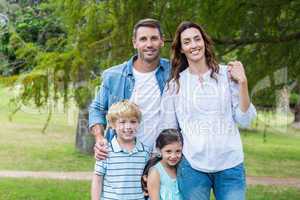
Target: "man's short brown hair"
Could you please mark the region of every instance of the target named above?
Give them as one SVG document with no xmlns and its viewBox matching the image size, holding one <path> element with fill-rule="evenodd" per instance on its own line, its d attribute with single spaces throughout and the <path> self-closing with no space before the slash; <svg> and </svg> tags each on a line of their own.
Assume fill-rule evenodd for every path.
<svg viewBox="0 0 300 200">
<path fill-rule="evenodd" d="M 157 20 L 149 18 L 145 19 L 143 19 L 138 21 L 135 25 L 133 31 L 133 37 L 136 38 L 136 35 L 138 28 L 142 27 L 146 27 L 157 28 L 161 37 L 163 37 L 163 33 L 160 25 L 160 22 Z"/>
</svg>

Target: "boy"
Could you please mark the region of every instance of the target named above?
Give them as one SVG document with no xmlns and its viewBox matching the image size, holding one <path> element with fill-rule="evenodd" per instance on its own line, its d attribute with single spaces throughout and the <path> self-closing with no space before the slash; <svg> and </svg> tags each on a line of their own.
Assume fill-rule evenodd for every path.
<svg viewBox="0 0 300 200">
<path fill-rule="evenodd" d="M 141 113 L 137 105 L 126 100 L 124 100 L 112 105 L 110 108 L 107 115 L 107 120 L 116 133 L 116 135 L 109 144 L 108 151 L 108 156 L 106 160 L 97 160 L 95 166 L 95 171 L 92 182 L 92 200 L 107 200 L 105 199 L 114 200 L 123 200 L 127 199 L 144 200 L 144 196 L 141 185 L 141 176 L 145 165 L 150 155 L 150 149 L 136 139 L 136 134 L 141 118 Z"/>
</svg>

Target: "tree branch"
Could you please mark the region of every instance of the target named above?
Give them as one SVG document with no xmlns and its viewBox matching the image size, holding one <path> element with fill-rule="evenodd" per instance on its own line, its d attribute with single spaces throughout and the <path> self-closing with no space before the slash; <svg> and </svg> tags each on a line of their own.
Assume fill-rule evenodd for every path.
<svg viewBox="0 0 300 200">
<path fill-rule="evenodd" d="M 300 32 L 295 32 L 297 33 L 292 33 L 287 35 L 276 37 L 270 37 L 256 38 L 252 37 L 244 38 L 212 38 L 212 39 L 216 44 L 229 45 L 236 45 L 240 46 L 241 45 L 245 45 L 259 43 L 281 43 L 288 42 L 294 40 L 300 40 Z M 172 41 L 172 39 L 166 39 L 165 42 L 167 43 L 171 43 Z"/>
<path fill-rule="evenodd" d="M 296 32 L 291 34 L 278 37 L 273 37 L 255 38 L 239 38 L 235 39 L 229 38 L 213 38 L 213 41 L 217 44 L 224 44 L 229 45 L 233 44 L 240 45 L 244 45 L 258 43 L 279 43 L 288 42 L 294 40 L 300 40 L 300 32 Z"/>
</svg>

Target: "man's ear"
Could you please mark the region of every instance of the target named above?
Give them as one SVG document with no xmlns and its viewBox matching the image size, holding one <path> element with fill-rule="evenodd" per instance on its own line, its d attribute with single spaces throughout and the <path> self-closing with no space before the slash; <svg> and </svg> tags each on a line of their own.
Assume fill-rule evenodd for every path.
<svg viewBox="0 0 300 200">
<path fill-rule="evenodd" d="M 136 49 L 136 38 L 134 37 L 132 37 L 132 41 L 134 49 Z"/>
<path fill-rule="evenodd" d="M 162 43 L 161 41 L 161 47 L 165 46 L 164 45 L 165 38 L 163 36 L 161 39 Z"/>
</svg>

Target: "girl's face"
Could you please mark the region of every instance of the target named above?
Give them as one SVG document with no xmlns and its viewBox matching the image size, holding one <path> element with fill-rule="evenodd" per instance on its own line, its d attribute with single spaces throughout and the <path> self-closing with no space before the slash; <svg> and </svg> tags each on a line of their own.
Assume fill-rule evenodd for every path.
<svg viewBox="0 0 300 200">
<path fill-rule="evenodd" d="M 201 61 L 203 59 L 205 59 L 205 44 L 202 36 L 199 30 L 195 28 L 191 27 L 193 28 L 189 28 L 183 31 L 180 36 L 181 41 L 181 53 L 185 54 L 186 57 L 189 63 L 197 63 Z"/>
<path fill-rule="evenodd" d="M 160 151 L 162 158 L 161 162 L 166 165 L 172 167 L 173 167 L 176 165 L 177 165 L 181 158 L 182 154 L 182 144 L 179 142 L 174 142 L 170 144 L 164 146 Z"/>
</svg>

